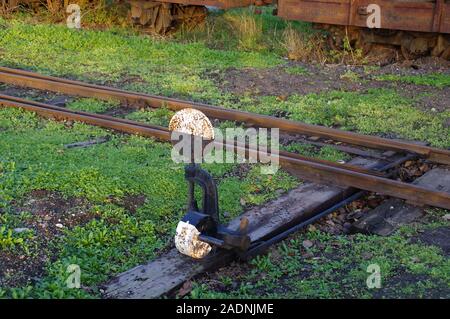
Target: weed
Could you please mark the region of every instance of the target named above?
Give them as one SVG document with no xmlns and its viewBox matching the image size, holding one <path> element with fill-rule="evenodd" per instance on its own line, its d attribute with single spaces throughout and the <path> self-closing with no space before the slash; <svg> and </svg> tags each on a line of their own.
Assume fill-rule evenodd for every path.
<svg viewBox="0 0 450 319">
<path fill-rule="evenodd" d="M 295 143 L 291 143 L 284 148 L 288 151 L 298 153 L 304 156 L 318 158 L 326 160 L 338 162 L 341 161 L 346 161 L 350 159 L 349 155 L 334 148 L 330 146 L 326 146 L 318 148 L 310 144 Z"/>
<path fill-rule="evenodd" d="M 255 268 L 246 274 L 238 287 L 225 294 L 210 290 L 207 285 L 193 284 L 196 288 L 195 294 L 204 298 L 231 298 L 262 298 L 266 297 L 275 298 L 370 298 L 375 296 L 392 298 L 413 297 L 432 297 L 439 293 L 442 297 L 448 294 L 448 272 L 449 262 L 437 248 L 418 244 L 413 244 L 400 234 L 387 238 L 382 237 L 358 235 L 354 236 L 338 237 L 316 231 L 311 231 L 298 234 L 291 240 L 285 241 L 279 245 L 268 254 L 254 258 L 251 263 Z M 373 290 L 368 289 L 366 282 L 369 274 L 366 267 L 371 264 L 380 265 L 382 288 Z M 312 257 L 302 256 L 300 244 L 305 239 L 314 240 L 315 246 L 307 251 Z M 421 278 L 420 282 L 415 281 L 416 287 L 408 286 L 408 278 Z M 278 255 L 275 261 L 273 254 Z M 404 285 L 404 289 L 398 289 Z"/>
<path fill-rule="evenodd" d="M 307 61 L 318 61 L 319 63 L 323 63 L 327 60 L 325 52 L 324 42 L 322 37 L 318 34 L 310 35 L 305 34 L 300 32 L 296 29 L 290 25 L 283 31 L 283 40 L 282 44 L 285 49 L 287 53 L 288 58 L 292 60 Z"/>
<path fill-rule="evenodd" d="M 26 238 L 30 238 L 31 236 L 30 232 L 25 232 L 25 235 L 21 234 L 14 234 L 12 229 L 9 229 L 5 226 L 0 226 L 0 250 L 12 250 L 17 247 L 19 247 L 27 251 L 27 248 L 25 240 Z"/>
<path fill-rule="evenodd" d="M 83 99 L 79 99 L 69 102 L 66 107 L 73 110 L 83 111 L 87 112 L 96 113 L 102 113 L 108 110 L 118 106 L 120 102 L 116 101 L 112 101 L 108 102 L 99 100 L 92 98 L 81 98 Z"/>
<path fill-rule="evenodd" d="M 291 66 L 293 67 L 288 67 L 285 69 L 286 73 L 293 75 L 308 75 L 309 73 L 309 72 L 306 68 L 299 66 Z"/>
<path fill-rule="evenodd" d="M 239 41 L 239 48 L 245 50 L 252 51 L 257 51 L 263 49 L 262 41 L 263 31 L 262 26 L 262 22 L 258 20 L 254 16 L 244 13 L 239 15 L 224 13 L 224 19 L 230 23 L 233 30 L 237 33 Z"/>
<path fill-rule="evenodd" d="M 164 108 L 150 109 L 142 109 L 127 115 L 127 119 L 138 121 L 161 126 L 168 127 L 170 120 L 174 114 L 174 112 L 168 109 L 163 107 Z"/>
<path fill-rule="evenodd" d="M 428 113 L 413 107 L 411 100 L 402 97 L 392 90 L 378 89 L 369 89 L 366 93 L 350 92 L 330 92 L 319 94 L 310 94 L 303 96 L 294 95 L 285 101 L 280 101 L 275 97 L 264 97 L 260 99 L 260 104 L 251 104 L 243 107 L 248 111 L 272 115 L 284 110 L 290 119 L 308 123 L 335 127 L 346 130 L 354 130 L 366 134 L 388 134 L 409 139 L 428 141 L 434 146 L 446 148 L 450 146 L 450 128 L 444 126 L 444 122 L 448 118 L 450 113 L 445 111 L 437 114 Z"/>
<path fill-rule="evenodd" d="M 439 74 L 435 73 L 435 74 L 401 76 L 401 75 L 390 74 L 378 76 L 376 79 L 380 81 L 395 81 L 419 85 L 424 85 L 436 87 L 441 89 L 450 86 L 450 76 L 445 74 Z"/>
</svg>

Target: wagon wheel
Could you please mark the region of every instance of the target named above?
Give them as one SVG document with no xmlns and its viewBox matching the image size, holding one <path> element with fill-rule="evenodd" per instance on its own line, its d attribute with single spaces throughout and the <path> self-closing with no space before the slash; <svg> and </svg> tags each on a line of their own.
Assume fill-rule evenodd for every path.
<svg viewBox="0 0 450 319">
<path fill-rule="evenodd" d="M 360 49 L 362 52 L 363 56 L 365 56 L 369 55 L 373 48 L 373 43 L 369 42 L 365 37 L 363 33 L 364 32 L 359 32 L 357 39 L 355 43 L 355 48 Z"/>
<path fill-rule="evenodd" d="M 204 21 L 207 15 L 207 10 L 205 6 L 189 5 L 176 5 L 175 10 L 175 15 L 177 20 L 179 24 L 185 26 L 189 29 L 191 29 L 200 24 Z"/>
<path fill-rule="evenodd" d="M 327 42 L 329 47 L 333 50 L 336 51 L 340 51 L 342 48 L 342 39 L 339 37 L 333 35 L 329 35 L 327 38 Z"/>
<path fill-rule="evenodd" d="M 412 39 L 404 41 L 401 44 L 401 52 L 405 59 L 410 60 L 426 55 L 429 51 L 432 46 L 435 46 L 431 44 L 430 39 L 423 37 L 416 37 Z"/>
<path fill-rule="evenodd" d="M 417 57 L 415 55 L 411 53 L 407 45 L 401 45 L 401 52 L 405 60 L 413 60 Z"/>
<path fill-rule="evenodd" d="M 436 41 L 436 43 L 432 51 L 432 55 L 440 57 L 447 60 L 450 60 L 450 36 L 442 35 L 443 34 L 439 35 Z"/>
<path fill-rule="evenodd" d="M 2 0 L 0 3 L 0 8 L 3 14 L 14 10 L 18 8 L 19 5 L 19 1 L 17 0 Z"/>
<path fill-rule="evenodd" d="M 164 34 L 168 31 L 171 26 L 173 21 L 172 8 L 172 4 L 168 3 L 150 2 L 143 3 L 141 2 L 132 3 L 132 7 L 129 15 L 131 19 L 134 24 L 146 27 L 153 32 L 160 34 Z"/>
<path fill-rule="evenodd" d="M 164 3 L 159 6 L 155 7 L 152 18 L 152 25 L 151 25 L 154 31 L 155 32 L 159 34 L 165 34 L 171 26 L 173 18 L 171 11 L 171 4 Z"/>
<path fill-rule="evenodd" d="M 348 27 L 336 26 L 330 26 L 328 29 L 329 35 L 327 39 L 328 44 L 331 49 L 336 51 L 340 51 L 344 49 L 348 46 L 352 48 L 357 48 L 359 44 L 363 44 L 364 40 L 360 32 L 359 28 Z"/>
</svg>

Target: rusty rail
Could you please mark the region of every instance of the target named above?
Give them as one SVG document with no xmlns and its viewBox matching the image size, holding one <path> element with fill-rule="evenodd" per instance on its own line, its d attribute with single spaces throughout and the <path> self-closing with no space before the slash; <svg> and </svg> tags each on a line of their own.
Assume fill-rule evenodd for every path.
<svg viewBox="0 0 450 319">
<path fill-rule="evenodd" d="M 450 209 L 450 194 L 445 192 L 433 191 L 426 188 L 393 180 L 379 176 L 375 173 L 352 165 L 334 163 L 321 160 L 317 160 L 286 152 L 280 152 L 279 156 L 281 166 L 293 172 L 300 177 L 310 180 L 348 186 L 379 193 L 408 200 L 421 205 L 428 205 Z M 35 112 L 43 116 L 60 120 L 75 120 L 127 133 L 153 137 L 165 141 L 170 140 L 170 131 L 165 128 L 99 114 L 69 110 L 59 107 L 4 95 L 0 95 L 0 106 L 20 108 Z M 243 149 L 240 145 L 225 145 L 234 149 Z M 246 153 L 250 150 L 245 148 Z"/>
<path fill-rule="evenodd" d="M 100 114 L 71 110 L 65 108 L 42 103 L 11 96 L 0 94 L 0 105 L 11 107 L 19 107 L 29 111 L 35 112 L 45 117 L 60 120 L 72 120 L 115 130 L 122 132 L 155 138 L 162 141 L 171 141 L 171 132 L 166 128 L 161 126 L 146 124 L 130 120 Z M 280 161 L 286 162 L 286 165 L 295 164 L 297 160 L 301 160 L 343 169 L 356 172 L 383 177 L 383 173 L 367 169 L 346 163 L 342 164 L 320 159 L 303 156 L 299 154 L 283 151 L 279 151 Z M 242 151 L 247 155 L 252 151 L 258 151 L 241 144 L 232 145 L 216 142 L 216 144 L 230 150 L 234 149 Z"/>
<path fill-rule="evenodd" d="M 284 132 L 316 136 L 370 148 L 413 153 L 434 162 L 443 164 L 450 165 L 450 151 L 417 144 L 371 136 L 320 126 L 307 124 L 290 120 L 236 110 L 227 109 L 204 104 L 140 93 L 126 91 L 114 88 L 37 74 L 32 72 L 0 67 L 0 81 L 6 83 L 27 87 L 86 97 L 92 97 L 107 100 L 115 99 L 134 107 L 166 107 L 172 110 L 177 111 L 186 108 L 193 108 L 201 111 L 210 117 L 225 120 L 237 121 L 261 127 L 278 128 Z"/>
</svg>

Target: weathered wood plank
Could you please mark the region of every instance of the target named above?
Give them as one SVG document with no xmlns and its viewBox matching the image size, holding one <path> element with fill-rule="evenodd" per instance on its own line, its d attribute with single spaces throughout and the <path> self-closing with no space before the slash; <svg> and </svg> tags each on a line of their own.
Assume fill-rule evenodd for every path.
<svg viewBox="0 0 450 319">
<path fill-rule="evenodd" d="M 400 226 L 408 224 L 421 217 L 424 213 L 423 208 L 411 205 L 400 199 L 389 199 L 365 215 L 359 220 L 352 225 L 351 231 L 371 234 L 375 234 L 383 236 L 388 236 L 398 229 Z M 422 176 L 415 181 L 414 184 L 432 189 L 450 193 L 450 170 L 441 168 L 435 168 Z"/>
<path fill-rule="evenodd" d="M 222 251 L 211 253 L 208 258 L 198 261 L 179 254 L 176 249 L 172 249 L 166 254 L 147 264 L 138 266 L 119 275 L 104 286 L 104 298 L 134 298 L 138 299 L 149 298 L 157 298 L 171 291 L 194 276 L 203 272 L 223 265 L 231 260 L 233 256 L 230 252 Z M 287 229 L 291 225 L 305 220 L 314 214 L 331 206 L 335 203 L 343 199 L 355 190 L 348 188 L 342 188 L 334 186 L 316 184 L 307 182 L 292 190 L 286 194 L 266 204 L 262 207 L 255 207 L 241 215 L 249 218 L 249 235 L 253 241 L 260 240 L 270 237 L 274 233 Z M 352 163 L 370 168 L 377 164 L 376 160 L 369 160 L 355 159 Z M 229 227 L 238 230 L 241 216 L 230 222 Z"/>
</svg>

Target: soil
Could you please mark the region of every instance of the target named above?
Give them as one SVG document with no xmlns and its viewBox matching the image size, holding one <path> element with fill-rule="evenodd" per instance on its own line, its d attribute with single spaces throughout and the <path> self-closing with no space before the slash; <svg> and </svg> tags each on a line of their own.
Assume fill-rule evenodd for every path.
<svg viewBox="0 0 450 319">
<path fill-rule="evenodd" d="M 121 106 L 110 109 L 105 112 L 101 113 L 104 115 L 112 116 L 113 117 L 124 118 L 129 114 L 136 111 L 136 109 L 132 108 L 123 105 L 119 105 Z"/>
<path fill-rule="evenodd" d="M 0 94 L 8 95 L 21 98 L 27 99 L 31 99 L 38 102 L 51 104 L 56 106 L 63 107 L 68 103 L 74 100 L 75 97 L 57 93 L 47 91 L 31 89 L 18 86 L 8 85 L 4 84 L 0 84 Z"/>
<path fill-rule="evenodd" d="M 252 168 L 253 167 L 249 164 L 243 163 L 244 164 L 237 165 L 230 171 L 226 172 L 223 176 L 220 177 L 220 179 L 224 179 L 229 178 L 236 177 L 240 179 L 241 179 L 245 178 Z"/>
<path fill-rule="evenodd" d="M 331 91 L 365 92 L 369 89 L 385 88 L 395 90 L 404 97 L 413 98 L 416 106 L 425 110 L 442 111 L 447 110 L 450 102 L 450 90 L 423 85 L 419 85 L 390 81 L 379 81 L 374 79 L 378 76 L 387 74 L 406 75 L 423 75 L 431 73 L 443 73 L 450 74 L 450 62 L 435 58 L 424 58 L 413 62 L 392 64 L 372 70 L 360 66 L 338 65 L 315 65 L 298 62 L 290 62 L 286 65 L 268 69 L 238 69 L 230 68 L 223 73 L 213 72 L 207 73 L 206 76 L 212 79 L 218 87 L 227 92 L 231 92 L 238 95 L 267 96 L 276 96 L 281 100 L 286 100 L 289 96 L 294 94 L 301 95 Z M 294 67 L 298 67 L 305 71 L 298 74 L 290 74 L 289 70 Z"/>
<path fill-rule="evenodd" d="M 121 199 L 111 199 L 111 201 L 115 204 L 124 208 L 128 212 L 132 214 L 135 214 L 138 208 L 139 208 L 146 203 L 147 198 L 144 194 L 141 194 L 137 195 L 128 195 Z"/>
<path fill-rule="evenodd" d="M 393 299 L 402 298 L 407 299 L 409 298 L 418 299 L 417 292 L 413 292 L 410 296 L 401 293 L 402 288 L 406 288 L 412 286 L 416 287 L 418 283 L 427 281 L 428 280 L 435 281 L 435 280 L 424 275 L 420 275 L 408 273 L 406 270 L 400 269 L 396 273 L 393 277 L 389 278 L 384 284 L 382 281 L 382 287 L 374 291 L 374 298 Z M 441 284 L 437 287 L 432 289 L 425 289 L 424 293 L 420 298 L 433 299 L 445 299 L 450 297 L 450 292 L 446 285 L 447 284 Z"/>
<path fill-rule="evenodd" d="M 428 230 L 422 233 L 416 238 L 413 239 L 413 241 L 418 241 L 425 244 L 429 245 L 433 245 L 441 248 L 443 252 L 446 257 L 450 256 L 450 227 L 443 226 L 435 229 Z"/>
<path fill-rule="evenodd" d="M 212 290 L 219 292 L 228 292 L 236 289 L 245 276 L 252 268 L 250 264 L 242 262 L 235 261 L 230 264 L 224 267 L 222 267 L 213 272 L 209 272 L 198 277 L 200 284 L 205 284 Z M 181 297 L 186 294 L 190 292 L 185 288 L 190 287 L 185 284 L 178 290 L 174 291 L 173 295 L 169 295 L 169 297 Z M 231 284 L 227 285 L 224 284 L 221 279 L 225 277 L 232 278 Z"/>
<path fill-rule="evenodd" d="M 45 270 L 46 264 L 54 260 L 56 252 L 53 246 L 54 242 L 63 235 L 64 229 L 72 228 L 78 225 L 83 225 L 97 216 L 90 211 L 91 207 L 85 199 L 79 198 L 65 198 L 58 193 L 45 190 L 35 190 L 28 195 L 22 202 L 12 202 L 13 209 L 18 214 L 22 212 L 26 212 L 30 214 L 30 218 L 24 221 L 20 228 L 29 230 L 33 232 L 33 238 L 28 252 L 18 247 L 10 251 L 6 250 L 0 251 L 0 286 L 7 287 L 14 287 L 23 286 L 36 280 L 42 276 Z"/>
</svg>

